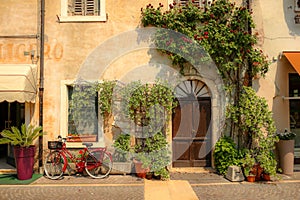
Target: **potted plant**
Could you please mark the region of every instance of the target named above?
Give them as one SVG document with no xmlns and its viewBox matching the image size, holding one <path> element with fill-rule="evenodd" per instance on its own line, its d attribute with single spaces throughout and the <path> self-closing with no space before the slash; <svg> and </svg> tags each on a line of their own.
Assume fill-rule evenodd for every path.
<svg viewBox="0 0 300 200">
<path fill-rule="evenodd" d="M 283 173 L 288 175 L 292 175 L 293 174 L 294 166 L 294 140 L 296 136 L 296 134 L 285 129 L 284 132 L 282 132 L 278 133 L 279 141 L 277 145 L 278 149 L 279 156 L 280 168 L 281 168 Z"/>
<path fill-rule="evenodd" d="M 135 149 L 136 154 L 134 160 L 136 171 L 138 176 L 144 178 L 147 174 L 152 173 L 157 179 L 165 180 L 169 179 L 170 175 L 167 167 L 170 163 L 170 153 L 166 139 L 165 135 L 161 132 L 158 132 L 151 137 L 141 139 L 141 142 L 136 144 Z"/>
<path fill-rule="evenodd" d="M 136 153 L 135 158 L 134 156 L 133 161 L 135 168 L 135 173 L 136 173 L 138 177 L 142 178 L 146 178 L 147 174 L 148 176 L 150 172 L 151 162 L 151 160 L 148 154 L 144 152 L 141 151 L 141 152 Z"/>
<path fill-rule="evenodd" d="M 158 80 L 153 84 L 144 84 L 140 81 L 133 81 L 120 90 L 120 98 L 122 99 L 119 107 L 122 114 L 126 119 L 131 119 L 133 123 L 129 125 L 129 130 L 134 130 L 136 143 L 134 147 L 135 154 L 133 161 L 135 165 L 135 171 L 139 177 L 144 178 L 148 175 L 153 175 L 161 179 L 169 179 L 169 172 L 167 168 L 171 161 L 169 149 L 165 134 L 167 125 L 166 125 L 169 121 L 173 109 L 177 104 L 175 100 L 173 91 L 168 84 Z"/>
<path fill-rule="evenodd" d="M 0 144 L 9 144 L 13 145 L 14 149 L 14 153 L 17 171 L 17 175 L 19 180 L 25 180 L 30 179 L 32 178 L 34 162 L 35 148 L 36 148 L 34 144 L 35 139 L 44 134 L 44 132 L 42 132 L 42 128 L 41 126 L 35 127 L 32 125 L 25 126 L 27 125 L 23 124 L 22 124 L 20 130 L 16 127 L 11 127 L 11 130 L 7 129 L 2 131 L 1 134 L 4 137 L 0 139 Z"/>
<path fill-rule="evenodd" d="M 245 155 L 244 159 L 242 159 L 242 166 L 244 174 L 247 179 L 248 182 L 254 182 L 257 174 L 255 165 L 256 161 L 251 151 L 250 150 L 246 152 Z"/>
<path fill-rule="evenodd" d="M 260 164 L 261 168 L 262 166 L 263 171 L 262 175 L 264 180 L 269 181 L 271 180 L 270 176 L 276 176 L 277 174 L 277 162 L 275 156 L 272 151 L 264 151 L 266 152 L 261 152 L 258 156 L 257 154 L 257 159 Z"/>
<path fill-rule="evenodd" d="M 131 138 L 129 134 L 125 134 L 121 133 L 122 134 L 119 134 L 113 144 L 114 149 L 113 158 L 113 165 L 112 169 L 111 174 L 122 174 L 127 175 L 125 174 L 131 173 L 132 168 L 131 153 L 132 149 L 131 147 L 130 138 Z"/>
</svg>

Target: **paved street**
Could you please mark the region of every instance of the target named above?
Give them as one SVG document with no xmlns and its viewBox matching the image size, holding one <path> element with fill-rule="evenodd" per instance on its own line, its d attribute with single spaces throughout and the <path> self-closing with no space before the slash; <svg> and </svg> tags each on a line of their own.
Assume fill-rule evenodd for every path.
<svg viewBox="0 0 300 200">
<path fill-rule="evenodd" d="M 10 200 L 11 199 L 42 199 L 53 199 L 57 200 L 64 199 L 83 199 L 124 200 L 128 199 L 132 200 L 144 200 L 145 180 L 137 178 L 133 175 L 112 175 L 105 179 L 98 180 L 87 177 L 75 176 L 66 176 L 61 180 L 50 180 L 44 177 L 41 178 L 29 185 L 0 185 L 0 199 Z M 171 180 L 184 180 L 188 182 L 199 199 L 204 200 L 215 199 L 225 200 L 223 199 L 240 200 L 266 199 L 275 200 L 300 200 L 300 173 L 298 172 L 294 177 L 283 176 L 281 180 L 273 182 L 258 182 L 254 183 L 242 182 L 231 182 L 221 176 L 214 173 L 172 173 Z M 157 185 L 162 181 L 153 180 Z M 172 192 L 170 190 L 166 192 Z"/>
<path fill-rule="evenodd" d="M 199 199 L 204 200 L 243 200 L 254 200 L 258 199 L 271 200 L 300 200 L 300 172 L 295 172 L 294 176 L 291 177 L 283 175 L 279 175 L 280 179 L 276 181 L 266 182 L 262 181 L 260 182 L 250 183 L 245 181 L 243 182 L 232 182 L 214 173 L 200 173 L 196 174 L 192 173 L 178 173 L 172 174 L 172 179 L 179 180 L 183 179 L 188 180 L 194 191 Z"/>
<path fill-rule="evenodd" d="M 217 185 L 209 184 L 211 185 L 192 185 L 193 188 L 199 199 L 204 200 L 218 200 L 216 199 L 225 200 L 257 200 L 255 199 L 264 200 L 300 200 L 300 182 L 296 183 L 287 183 L 271 184 L 249 183 Z"/>
</svg>

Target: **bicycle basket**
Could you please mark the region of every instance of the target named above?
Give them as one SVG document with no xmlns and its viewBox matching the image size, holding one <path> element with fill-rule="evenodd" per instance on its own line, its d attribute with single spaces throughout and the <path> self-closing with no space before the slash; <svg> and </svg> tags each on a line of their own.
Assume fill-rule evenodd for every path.
<svg viewBox="0 0 300 200">
<path fill-rule="evenodd" d="M 63 143 L 59 141 L 48 141 L 48 149 L 57 149 L 62 148 L 62 145 Z"/>
</svg>

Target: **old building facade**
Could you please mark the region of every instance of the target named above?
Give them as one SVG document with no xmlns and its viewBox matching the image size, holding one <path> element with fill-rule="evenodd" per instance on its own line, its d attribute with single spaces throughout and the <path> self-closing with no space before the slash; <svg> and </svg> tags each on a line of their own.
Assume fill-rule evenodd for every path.
<svg viewBox="0 0 300 200">
<path fill-rule="evenodd" d="M 104 0 L 60 0 L 46 1 L 42 6 L 42 1 L 28 0 L 26 1 L 5 1 L 0 5 L 1 17 L 0 24 L 2 28 L 0 32 L 0 70 L 1 79 L 0 98 L 1 119 L 0 124 L 1 129 L 8 128 L 12 125 L 17 126 L 23 123 L 41 124 L 47 133 L 39 143 L 43 149 L 47 149 L 47 141 L 56 139 L 58 135 L 65 137 L 70 133 L 69 106 L 70 96 L 75 82 L 82 81 L 91 81 L 116 80 L 123 83 L 139 80 L 145 83 L 154 83 L 156 79 L 162 79 L 173 84 L 174 91 L 180 91 L 177 97 L 185 102 L 178 107 L 180 115 L 173 115 L 169 125 L 168 134 L 168 140 L 171 145 L 173 158 L 173 167 L 187 167 L 212 166 L 212 161 L 210 151 L 220 135 L 224 123 L 226 102 L 222 85 L 222 81 L 216 70 L 203 66 L 200 71 L 189 69 L 182 76 L 166 57 L 158 53 L 148 39 L 153 34 L 154 28 L 142 28 L 140 22 L 141 9 L 150 3 L 155 7 L 162 3 L 165 10 L 172 1 L 168 0 L 129 0 L 125 1 L 117 0 L 112 1 Z M 298 44 L 300 29 L 294 18 L 298 12 L 297 1 L 291 0 L 280 2 L 254 0 L 250 2 L 256 27 L 253 31 L 259 33 L 259 45 L 272 61 L 269 72 L 265 78 L 256 78 L 253 86 L 259 95 L 265 97 L 268 101 L 269 107 L 273 111 L 278 131 L 282 131 L 286 128 L 292 128 L 296 133 L 300 122 L 297 114 L 300 110 L 298 103 L 299 84 L 300 78 L 297 72 L 300 46 Z M 96 114 L 99 122 L 91 133 L 97 137 L 91 140 L 95 146 L 111 146 L 115 132 L 122 132 L 122 127 L 116 119 L 110 117 L 108 125 L 104 123 L 100 115 Z M 0 158 L 12 158 L 10 147 L 1 146 Z M 83 147 L 80 142 L 70 141 L 67 145 L 71 148 Z M 297 133 L 296 146 L 300 148 L 300 132 Z M 189 94 L 197 94 L 195 99 L 188 99 Z M 41 35 L 43 29 L 45 35 Z"/>
</svg>

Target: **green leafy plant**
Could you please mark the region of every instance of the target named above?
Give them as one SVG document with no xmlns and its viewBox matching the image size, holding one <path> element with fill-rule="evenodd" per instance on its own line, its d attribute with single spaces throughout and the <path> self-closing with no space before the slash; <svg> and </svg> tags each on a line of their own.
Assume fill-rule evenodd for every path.
<svg viewBox="0 0 300 200">
<path fill-rule="evenodd" d="M 214 153 L 214 159 L 217 172 L 223 175 L 225 175 L 229 166 L 234 165 L 241 166 L 241 160 L 240 160 L 243 156 L 243 152 L 238 150 L 237 151 L 236 145 L 233 140 L 230 137 L 226 136 L 222 136 L 217 142 L 215 146 Z"/>
<path fill-rule="evenodd" d="M 136 143 L 134 147 L 135 154 L 134 159 L 142 162 L 143 168 L 150 168 L 151 173 L 164 179 L 169 179 L 169 171 L 166 169 L 170 162 L 170 154 L 165 134 L 163 134 L 166 130 L 166 123 L 168 123 L 170 117 L 174 107 L 177 105 L 173 91 L 168 84 L 158 80 L 156 80 L 154 84 L 142 84 L 141 81 L 132 81 L 120 90 L 121 108 L 121 113 L 134 122 L 136 134 L 143 137 L 136 137 Z"/>
<path fill-rule="evenodd" d="M 277 166 L 277 162 L 273 154 L 275 147 L 275 145 L 279 140 L 278 136 L 275 131 L 275 126 L 274 121 L 272 117 L 272 112 L 268 110 L 268 105 L 265 99 L 256 95 L 255 91 L 250 87 L 244 87 L 239 100 L 239 106 L 237 107 L 232 105 L 228 112 L 234 120 L 234 122 L 238 124 L 239 132 L 242 134 L 238 136 L 244 140 L 243 147 L 245 147 L 251 151 L 251 157 L 255 159 L 257 163 L 259 163 L 262 168 L 266 167 L 266 171 L 274 175 L 276 174 Z"/>
<path fill-rule="evenodd" d="M 252 79 L 257 75 L 264 77 L 269 68 L 270 62 L 261 49 L 257 48 L 257 33 L 252 34 L 252 30 L 255 26 L 249 9 L 243 6 L 238 6 L 234 3 L 228 0 L 216 0 L 207 6 L 200 8 L 190 0 L 185 6 L 174 3 L 169 5 L 169 10 L 161 9 L 165 6 L 161 4 L 156 8 L 151 3 L 141 10 L 142 22 L 143 27 L 152 26 L 160 28 L 153 39 L 159 51 L 168 56 L 174 65 L 179 67 L 183 73 L 186 67 L 195 66 L 201 62 L 212 59 L 216 65 L 225 85 L 226 93 L 230 107 L 228 108 L 229 112 L 227 116 L 227 124 L 233 138 L 240 135 L 239 124 L 240 120 L 244 120 L 243 116 L 239 114 L 240 96 L 244 90 L 242 85 L 251 86 Z M 174 34 L 161 29 L 171 30 L 183 34 L 174 36 Z M 196 61 L 193 57 L 197 57 Z M 235 111 L 235 115 L 231 114 Z M 240 139 L 237 144 L 240 144 Z"/>
<path fill-rule="evenodd" d="M 263 168 L 263 172 L 270 175 L 276 176 L 277 172 L 277 162 L 275 158 L 275 155 L 271 152 L 264 152 L 260 154 L 257 157 L 258 162 L 259 162 L 261 167 Z"/>
<path fill-rule="evenodd" d="M 7 129 L 3 130 L 1 133 L 1 134 L 3 138 L 0 139 L 0 144 L 10 144 L 16 146 L 25 147 L 29 147 L 34 144 L 35 139 L 39 138 L 38 137 L 43 135 L 46 134 L 46 133 L 42 131 L 42 127 L 41 126 L 35 127 L 32 125 L 30 125 L 26 126 L 26 124 L 22 124 L 20 129 L 17 127 L 11 127 L 11 130 Z"/>
<path fill-rule="evenodd" d="M 260 50 L 255 48 L 255 44 L 257 41 L 257 34 L 252 35 L 247 29 L 255 27 L 252 19 L 251 12 L 244 6 L 239 7 L 227 0 L 217 0 L 203 9 L 199 7 L 191 1 L 184 6 L 174 3 L 169 5 L 169 10 L 163 11 L 161 2 L 157 8 L 150 4 L 141 10 L 142 17 L 141 21 L 144 26 L 154 26 L 174 30 L 187 36 L 179 39 L 183 42 L 173 40 L 174 38 L 159 35 L 155 38 L 156 46 L 167 46 L 171 47 L 169 51 L 162 50 L 162 52 L 167 54 L 173 62 L 173 64 L 178 64 L 183 67 L 186 62 L 185 57 L 172 53 L 172 49 L 181 49 L 182 52 L 194 50 L 186 47 L 186 43 L 198 43 L 206 50 L 215 62 L 224 78 L 229 84 L 235 81 L 234 72 L 240 69 L 250 72 L 251 77 L 258 73 L 264 75 L 268 70 L 269 63 Z M 250 62 L 245 66 L 245 61 Z"/>
<path fill-rule="evenodd" d="M 254 166 L 256 162 L 256 161 L 252 153 L 250 152 L 252 151 L 248 151 L 245 153 L 245 157 L 242 160 L 242 165 L 244 172 L 244 173 L 246 177 L 251 175 L 252 176 L 256 176 L 256 172 L 254 172 Z"/>
<path fill-rule="evenodd" d="M 165 136 L 162 132 L 158 132 L 151 137 L 150 137 L 143 139 L 140 140 L 140 143 L 138 143 L 134 146 L 136 154 L 135 159 L 136 159 L 143 163 L 143 168 L 145 168 L 149 167 L 151 172 L 153 172 L 155 176 L 160 176 L 162 180 L 164 180 L 169 179 L 170 175 L 168 170 L 167 167 L 169 165 L 170 161 L 170 153 L 167 141 Z"/>
<path fill-rule="evenodd" d="M 125 134 L 121 133 L 122 134 L 119 134 L 115 141 L 114 140 L 113 146 L 115 149 L 115 151 L 113 155 L 113 160 L 116 162 L 125 162 L 130 160 L 130 155 L 132 150 L 130 140 L 130 136 L 129 134 Z"/>
<path fill-rule="evenodd" d="M 275 132 L 275 125 L 274 121 L 272 117 L 272 112 L 268 108 L 267 101 L 263 98 L 258 96 L 252 88 L 244 86 L 240 96 L 238 106 L 233 105 L 229 105 L 227 114 L 231 116 L 229 116 L 238 126 L 240 135 L 239 134 L 240 140 L 244 141 L 244 143 L 240 145 L 249 149 L 253 149 L 258 148 L 258 152 L 262 150 L 266 150 L 269 151 L 275 148 L 275 143 L 278 142 L 278 138 Z"/>
<path fill-rule="evenodd" d="M 150 136 L 160 130 L 169 119 L 173 110 L 177 106 L 177 102 L 170 86 L 166 83 L 156 80 L 155 84 L 143 84 L 139 81 L 134 81 L 128 84 L 120 90 L 121 95 L 121 113 L 134 122 L 137 127 L 147 127 L 146 132 L 144 129 L 142 135 L 146 137 Z"/>
<path fill-rule="evenodd" d="M 108 80 L 106 80 L 101 83 L 98 84 L 97 89 L 99 92 L 98 101 L 98 105 L 102 116 L 106 113 L 111 113 L 112 107 L 113 93 L 115 89 L 116 91 L 117 82 L 113 80 L 112 81 Z"/>
</svg>

